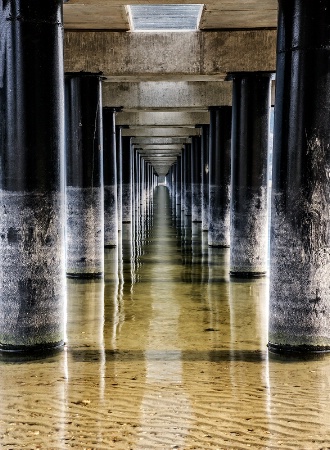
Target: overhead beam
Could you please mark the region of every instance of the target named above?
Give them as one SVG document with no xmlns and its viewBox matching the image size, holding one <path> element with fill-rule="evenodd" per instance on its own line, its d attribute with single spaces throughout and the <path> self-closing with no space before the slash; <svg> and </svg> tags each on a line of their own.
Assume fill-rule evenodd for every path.
<svg viewBox="0 0 330 450">
<path fill-rule="evenodd" d="M 224 105 L 229 106 L 232 104 L 232 81 L 221 81 L 219 82 L 158 82 L 120 83 L 111 82 L 103 84 L 103 106 L 123 107 L 125 111 L 169 111 L 173 110 L 180 111 L 190 110 L 199 111 L 205 111 L 211 106 L 220 106 Z"/>
<path fill-rule="evenodd" d="M 128 129 L 122 129 L 122 135 L 124 136 L 145 137 L 160 137 L 158 138 L 166 137 L 170 138 L 175 137 L 187 137 L 201 134 L 201 129 L 197 128 L 193 125 L 189 125 L 188 127 L 179 127 L 175 126 L 169 127 L 151 127 L 133 126 L 132 123 Z M 116 121 L 118 121 L 119 114 Z"/>
<path fill-rule="evenodd" d="M 117 115 L 116 122 L 119 126 L 120 125 L 151 127 L 162 127 L 166 126 L 173 127 L 184 127 L 193 126 L 196 124 L 209 124 L 209 112 L 200 113 L 190 112 L 192 113 L 184 112 L 180 113 L 174 112 L 146 112 L 134 113 L 124 112 Z M 132 132 L 128 135 L 135 136 L 134 131 L 130 130 Z"/>
<path fill-rule="evenodd" d="M 159 137 L 155 138 L 151 137 L 143 137 L 139 138 L 135 136 L 132 140 L 132 144 L 138 146 L 154 145 L 161 146 L 172 145 L 177 144 L 182 145 L 186 143 L 191 142 L 190 141 L 189 137 L 171 137 L 173 138 L 163 137 L 165 138 Z"/>
<path fill-rule="evenodd" d="M 252 30 L 246 31 L 179 32 L 147 33 L 106 32 L 94 31 L 66 31 L 64 40 L 65 70 L 69 72 L 85 71 L 90 72 L 101 72 L 108 80 L 119 81 L 178 81 L 182 80 L 193 81 L 223 80 L 228 72 L 247 71 L 275 71 L 276 37 L 276 30 Z"/>
<path fill-rule="evenodd" d="M 151 150 L 155 151 L 157 150 L 161 152 L 176 150 L 181 149 L 182 147 L 182 145 L 178 144 L 158 145 L 152 144 L 138 144 L 145 150 Z"/>
</svg>

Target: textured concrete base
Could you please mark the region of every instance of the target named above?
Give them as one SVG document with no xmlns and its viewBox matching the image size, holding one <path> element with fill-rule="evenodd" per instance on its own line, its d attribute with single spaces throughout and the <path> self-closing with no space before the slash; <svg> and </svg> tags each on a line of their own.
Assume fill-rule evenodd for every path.
<svg viewBox="0 0 330 450">
<path fill-rule="evenodd" d="M 0 342 L 3 348 L 32 348 L 36 346 L 52 345 L 62 340 L 64 333 L 65 275 L 64 234 L 63 221 L 63 197 L 61 193 L 49 192 L 21 192 L 1 190 L 0 194 L 0 274 Z"/>
<path fill-rule="evenodd" d="M 243 273 L 267 273 L 268 223 L 267 188 L 261 187 L 258 191 L 248 188 L 246 194 L 246 200 L 243 206 L 237 211 L 235 206 L 236 198 L 241 198 L 244 192 L 238 190 L 235 194 L 232 200 L 230 238 L 230 246 L 231 250 L 230 257 L 230 273 L 238 272 Z"/>
<path fill-rule="evenodd" d="M 104 186 L 104 240 L 105 246 L 116 246 L 118 238 L 118 218 L 117 195 L 117 186 Z"/>
<path fill-rule="evenodd" d="M 84 188 L 68 186 L 66 190 L 67 200 L 67 273 L 80 274 L 94 272 L 99 273 L 103 272 L 104 266 L 104 215 L 103 188 L 98 187 L 90 188 Z"/>
<path fill-rule="evenodd" d="M 210 185 L 209 190 L 209 204 L 208 229 L 209 233 L 208 238 L 208 245 L 216 247 L 230 247 L 230 184 L 225 186 Z M 220 199 L 222 199 L 222 204 L 220 200 Z"/>
</svg>

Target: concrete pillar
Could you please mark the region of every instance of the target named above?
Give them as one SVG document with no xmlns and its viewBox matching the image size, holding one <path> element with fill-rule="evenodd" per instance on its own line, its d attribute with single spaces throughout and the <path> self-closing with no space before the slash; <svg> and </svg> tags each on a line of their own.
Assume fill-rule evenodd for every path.
<svg viewBox="0 0 330 450">
<path fill-rule="evenodd" d="M 210 107 L 210 126 L 209 149 L 209 222 L 208 245 L 216 247 L 230 247 L 230 201 L 231 179 L 231 137 L 232 109 L 230 106 Z"/>
<path fill-rule="evenodd" d="M 122 136 L 122 223 L 132 223 L 132 147 L 131 142 L 132 138 L 128 136 Z"/>
<path fill-rule="evenodd" d="M 132 140 L 131 142 L 131 191 L 132 197 L 131 201 L 132 213 L 132 223 L 134 224 L 135 223 L 136 213 L 135 209 L 136 201 L 136 176 L 135 151 L 134 147 L 132 144 Z M 133 226 L 133 233 L 134 231 L 134 225 Z"/>
<path fill-rule="evenodd" d="M 192 222 L 202 222 L 202 188 L 201 149 L 201 140 L 200 136 L 192 136 L 191 151 L 191 208 Z"/>
<path fill-rule="evenodd" d="M 329 104 L 330 100 L 330 73 L 329 68 L 330 46 L 330 13 L 328 1 L 309 2 L 300 0 L 279 0 L 279 8 L 276 99 L 271 223 L 269 349 L 275 351 L 330 351 L 330 345 L 330 186 L 329 182 L 330 164 Z"/>
<path fill-rule="evenodd" d="M 1 35 L 0 62 L 1 83 L 0 90 L 0 154 L 1 162 L 0 197 L 0 350 L 25 351 L 52 348 L 63 344 L 64 335 L 65 273 L 64 217 L 64 123 L 63 54 L 62 1 L 56 0 L 52 2 L 18 0 L 5 3 L 6 7 L 0 8 Z"/>
<path fill-rule="evenodd" d="M 135 188 L 136 194 L 135 211 L 139 211 L 140 206 L 141 202 L 141 178 L 140 174 L 141 170 L 141 156 L 137 148 L 134 150 L 135 164 Z"/>
<path fill-rule="evenodd" d="M 231 230 L 230 271 L 231 275 L 241 277 L 256 277 L 265 275 L 267 271 L 268 225 L 267 190 L 267 162 L 271 97 L 271 73 L 237 73 L 232 76 L 233 86 L 232 150 Z"/>
<path fill-rule="evenodd" d="M 147 163 L 145 159 L 143 157 L 142 166 L 142 197 L 141 195 L 143 205 L 147 204 L 146 203 L 146 186 L 147 180 L 146 182 L 147 172 Z"/>
<path fill-rule="evenodd" d="M 116 160 L 117 172 L 116 170 L 117 176 L 117 196 L 118 220 L 117 224 L 118 228 L 118 232 L 122 230 L 122 130 L 123 126 L 116 126 Z"/>
<path fill-rule="evenodd" d="M 181 211 L 184 211 L 185 209 L 185 177 L 184 173 L 185 169 L 186 152 L 185 147 L 183 147 L 181 153 Z"/>
<path fill-rule="evenodd" d="M 104 247 L 109 248 L 116 246 L 118 242 L 118 216 L 117 193 L 117 173 L 116 150 L 116 137 L 115 116 L 118 108 L 106 107 L 103 110 L 103 160 L 104 182 Z"/>
<path fill-rule="evenodd" d="M 192 209 L 191 194 L 191 145 L 192 144 L 188 143 L 184 145 L 184 152 L 185 156 L 184 161 L 184 180 L 185 202 L 184 200 L 185 206 L 185 215 L 187 216 L 191 216 Z"/>
<path fill-rule="evenodd" d="M 73 278 L 99 278 L 103 276 L 104 266 L 104 204 L 103 161 L 102 109 L 101 88 L 101 78 L 98 74 L 80 73 L 66 74 L 66 133 L 67 185 L 66 189 L 67 211 L 67 276 Z"/>
<path fill-rule="evenodd" d="M 171 199 L 172 207 L 172 211 L 175 211 L 176 201 L 177 179 L 176 181 L 176 163 L 175 163 L 171 166 L 170 170 L 171 172 L 172 182 Z"/>
<path fill-rule="evenodd" d="M 209 227 L 209 125 L 201 125 L 202 130 L 201 139 L 201 148 L 202 158 L 201 162 L 202 166 L 202 219 L 202 231 L 208 231 Z"/>
<path fill-rule="evenodd" d="M 180 154 L 177 158 L 176 167 L 176 184 L 177 182 L 176 189 L 176 203 L 177 205 L 181 205 L 181 182 L 182 184 L 181 177 L 181 169 L 182 157 Z"/>
</svg>

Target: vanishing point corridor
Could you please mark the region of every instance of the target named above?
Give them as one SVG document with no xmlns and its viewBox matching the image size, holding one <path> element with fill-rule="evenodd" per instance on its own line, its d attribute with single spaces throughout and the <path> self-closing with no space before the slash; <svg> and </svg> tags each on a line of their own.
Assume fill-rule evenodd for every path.
<svg viewBox="0 0 330 450">
<path fill-rule="evenodd" d="M 67 280 L 67 336 L 65 349 L 43 358 L 1 353 L 0 384 L 1 394 L 0 425 L 0 449 L 105 449 L 127 450 L 182 449 L 326 449 L 330 440 L 330 361 L 328 356 L 303 356 L 299 359 L 267 353 L 268 277 L 252 280 L 230 279 L 228 268 L 229 249 L 209 248 L 199 224 L 194 224 L 178 210 L 173 209 L 167 187 L 158 186 L 144 211 L 137 211 L 133 225 L 124 225 L 121 247 L 106 250 L 105 279 L 91 281 Z"/>
</svg>

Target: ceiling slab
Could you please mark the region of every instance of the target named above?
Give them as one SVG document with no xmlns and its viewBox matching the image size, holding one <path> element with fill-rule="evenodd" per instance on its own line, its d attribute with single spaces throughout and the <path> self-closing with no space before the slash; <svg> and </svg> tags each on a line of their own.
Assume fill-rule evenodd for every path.
<svg viewBox="0 0 330 450">
<path fill-rule="evenodd" d="M 64 4 L 64 25 L 65 29 L 71 29 L 86 30 L 90 29 L 94 30 L 98 29 L 116 31 L 129 31 L 130 27 L 129 17 L 127 8 L 125 6 L 105 5 L 95 3 L 93 4 L 82 4 L 78 5 L 70 3 Z"/>
<path fill-rule="evenodd" d="M 200 23 L 200 29 L 203 30 L 236 29 L 245 29 L 268 28 L 276 28 L 277 24 L 277 9 L 250 10 L 240 11 L 235 10 L 233 11 L 227 11 L 216 9 L 205 10 Z"/>
<path fill-rule="evenodd" d="M 182 0 L 178 1 L 170 0 L 153 0 L 152 3 L 146 0 L 134 0 L 130 1 L 120 0 L 69 0 L 64 5 L 64 24 L 66 29 L 87 29 L 94 30 L 101 29 L 114 31 L 119 30 L 129 31 L 131 28 L 128 14 L 127 5 L 152 4 L 152 5 L 163 4 L 171 5 L 180 4 L 205 4 L 201 18 L 200 25 L 200 30 L 241 29 L 255 29 L 267 27 L 271 28 L 276 27 L 277 21 L 277 0 L 211 0 L 204 3 L 199 0 Z"/>
</svg>

